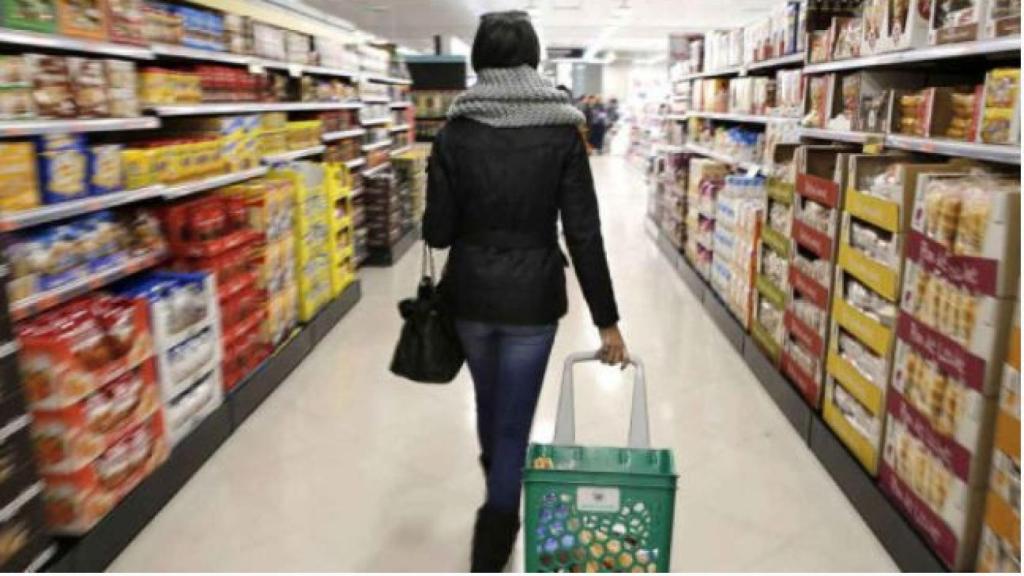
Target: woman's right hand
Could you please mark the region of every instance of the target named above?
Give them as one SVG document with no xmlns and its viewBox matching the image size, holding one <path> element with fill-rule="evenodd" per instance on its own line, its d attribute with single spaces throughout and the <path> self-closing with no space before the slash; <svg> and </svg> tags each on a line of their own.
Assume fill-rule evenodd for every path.
<svg viewBox="0 0 1024 576">
<path fill-rule="evenodd" d="M 600 336 L 602 344 L 598 354 L 600 359 L 604 364 L 611 365 L 621 365 L 624 370 L 628 364 L 628 354 L 623 337 L 617 325 L 612 326 L 600 329 Z"/>
</svg>

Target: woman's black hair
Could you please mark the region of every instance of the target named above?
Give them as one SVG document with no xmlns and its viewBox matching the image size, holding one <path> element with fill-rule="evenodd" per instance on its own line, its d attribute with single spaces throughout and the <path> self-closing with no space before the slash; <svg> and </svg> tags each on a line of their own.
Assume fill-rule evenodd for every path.
<svg viewBox="0 0 1024 576">
<path fill-rule="evenodd" d="M 538 37 L 527 13 L 522 11 L 490 12 L 483 15 L 474 39 L 471 56 L 472 68 L 477 71 L 489 68 L 510 68 L 525 65 L 535 68 L 539 67 L 541 49 Z"/>
</svg>

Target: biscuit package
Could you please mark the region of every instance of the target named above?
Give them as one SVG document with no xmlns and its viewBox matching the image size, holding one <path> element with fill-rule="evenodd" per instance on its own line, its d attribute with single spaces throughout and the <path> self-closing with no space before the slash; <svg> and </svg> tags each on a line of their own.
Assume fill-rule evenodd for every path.
<svg viewBox="0 0 1024 576">
<path fill-rule="evenodd" d="M 3 0 L 0 4 L 3 26 L 11 28 L 38 32 L 51 33 L 57 30 L 57 12 L 54 0 Z"/>
<path fill-rule="evenodd" d="M 57 0 L 57 8 L 59 29 L 61 33 L 70 36 L 96 40 L 106 40 L 108 27 L 108 11 L 107 0 Z"/>
<path fill-rule="evenodd" d="M 977 139 L 987 143 L 1008 144 L 1019 143 L 1020 133 L 1020 85 L 1021 77 L 1019 68 L 999 68 L 989 71 L 986 77 L 984 89 L 984 105 Z"/>
<path fill-rule="evenodd" d="M 34 54 L 24 54 L 24 59 L 33 83 L 32 91 L 34 107 L 37 115 L 43 118 L 75 118 L 78 113 L 71 84 L 67 59 L 61 56 Z"/>
<path fill-rule="evenodd" d="M 6 141 L 0 143 L 0 155 L 4 160 L 0 165 L 0 212 L 10 212 L 30 209 L 40 206 L 41 200 L 38 184 L 36 151 L 33 143 L 22 141 Z"/>
</svg>

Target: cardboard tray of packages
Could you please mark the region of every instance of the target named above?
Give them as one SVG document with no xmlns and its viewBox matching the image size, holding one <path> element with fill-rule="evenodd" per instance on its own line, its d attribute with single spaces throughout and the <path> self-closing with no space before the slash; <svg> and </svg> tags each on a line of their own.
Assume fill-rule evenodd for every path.
<svg viewBox="0 0 1024 576">
<path fill-rule="evenodd" d="M 883 423 L 881 412 L 873 416 L 851 395 L 842 386 L 837 386 L 833 378 L 826 377 L 824 394 L 821 403 L 823 419 L 872 477 L 877 475 Z M 855 422 L 857 417 L 864 421 L 860 427 Z"/>
</svg>

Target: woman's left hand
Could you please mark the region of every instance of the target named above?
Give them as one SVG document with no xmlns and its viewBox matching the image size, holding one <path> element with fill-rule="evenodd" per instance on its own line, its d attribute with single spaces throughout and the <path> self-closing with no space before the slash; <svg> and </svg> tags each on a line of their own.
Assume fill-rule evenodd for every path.
<svg viewBox="0 0 1024 576">
<path fill-rule="evenodd" d="M 602 346 L 599 352 L 599 357 L 602 362 L 608 365 L 621 365 L 624 370 L 628 364 L 628 354 L 624 339 L 617 325 L 612 326 L 600 329 L 600 334 Z"/>
</svg>

